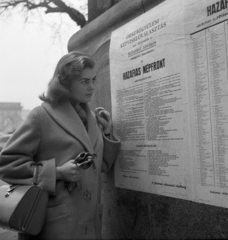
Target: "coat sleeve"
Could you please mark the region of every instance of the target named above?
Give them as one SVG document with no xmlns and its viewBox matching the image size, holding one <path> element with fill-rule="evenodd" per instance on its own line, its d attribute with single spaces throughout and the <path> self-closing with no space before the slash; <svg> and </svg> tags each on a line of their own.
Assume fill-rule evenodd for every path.
<svg viewBox="0 0 228 240">
<path fill-rule="evenodd" d="M 32 184 L 33 180 L 33 165 L 36 163 L 34 159 L 36 155 L 39 150 L 39 145 L 41 140 L 41 136 L 40 119 L 38 108 L 37 108 L 32 111 L 24 122 L 17 129 L 8 141 L 5 146 L 1 152 L 0 157 L 0 178 L 4 181 L 9 184 L 19 184 L 23 185 Z M 38 176 L 38 185 L 41 186 L 48 191 L 50 195 L 55 195 L 56 175 L 56 167 L 55 158 L 41 161 L 38 163 L 42 165 L 38 168 L 39 175 Z"/>
<path fill-rule="evenodd" d="M 102 172 L 106 172 L 110 170 L 113 164 L 117 157 L 120 147 L 120 141 L 114 136 L 112 136 L 113 140 L 109 139 L 104 136 L 104 144 L 103 157 L 102 168 Z"/>
</svg>

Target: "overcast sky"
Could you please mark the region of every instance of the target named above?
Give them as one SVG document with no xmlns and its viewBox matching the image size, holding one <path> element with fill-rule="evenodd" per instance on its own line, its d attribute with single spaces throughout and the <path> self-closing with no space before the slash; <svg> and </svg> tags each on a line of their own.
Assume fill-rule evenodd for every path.
<svg viewBox="0 0 228 240">
<path fill-rule="evenodd" d="M 50 27 L 45 24 L 41 25 L 40 21 L 36 20 L 26 24 L 24 24 L 24 18 L 17 13 L 13 18 L 9 18 L 4 21 L 0 20 L 0 102 L 20 102 L 24 109 L 32 109 L 41 103 L 38 97 L 41 94 L 46 90 L 48 83 L 53 74 L 56 65 L 61 56 L 67 53 L 67 44 L 70 37 L 80 29 L 76 24 L 72 24 L 68 17 L 63 18 L 71 23 L 71 24 L 67 29 L 61 30 L 61 43 L 59 38 L 53 39 L 54 34 Z M 48 22 L 49 18 L 54 16 L 46 16 L 45 22 Z M 57 23 L 58 16 L 55 16 Z"/>
</svg>

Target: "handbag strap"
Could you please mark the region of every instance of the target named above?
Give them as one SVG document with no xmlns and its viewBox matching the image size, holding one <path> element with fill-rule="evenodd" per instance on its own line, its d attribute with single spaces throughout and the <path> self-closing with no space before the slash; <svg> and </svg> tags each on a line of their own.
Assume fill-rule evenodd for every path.
<svg viewBox="0 0 228 240">
<path fill-rule="evenodd" d="M 33 185 L 38 185 L 38 166 L 42 166 L 42 164 L 33 164 L 34 168 L 33 175 Z"/>
</svg>

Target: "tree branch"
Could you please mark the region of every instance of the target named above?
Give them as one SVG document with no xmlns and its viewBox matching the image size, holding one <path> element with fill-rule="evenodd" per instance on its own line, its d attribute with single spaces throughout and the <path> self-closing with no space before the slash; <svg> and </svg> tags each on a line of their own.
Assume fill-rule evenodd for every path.
<svg viewBox="0 0 228 240">
<path fill-rule="evenodd" d="M 81 27 L 85 26 L 86 22 L 84 15 L 75 9 L 71 7 L 66 5 L 62 0 L 45 0 L 41 1 L 38 3 L 34 3 L 34 1 L 30 0 L 5 0 L 0 2 L 0 14 L 9 10 L 9 9 L 13 9 L 20 5 L 24 8 L 25 8 L 29 11 L 31 11 L 38 8 L 46 8 L 45 14 L 52 13 L 65 13 L 69 15 L 69 17 Z M 57 7 L 53 7 L 49 4 L 53 4 Z"/>
<path fill-rule="evenodd" d="M 63 13 L 65 12 L 61 9 L 57 7 L 55 8 L 47 8 L 47 10 L 45 12 L 46 14 L 51 13 Z"/>
<path fill-rule="evenodd" d="M 51 0 L 52 2 L 64 12 L 65 12 L 69 15 L 72 20 L 76 22 L 79 26 L 84 27 L 86 23 L 86 21 L 84 15 L 80 13 L 80 12 L 75 9 L 68 6 L 61 0 Z"/>
</svg>

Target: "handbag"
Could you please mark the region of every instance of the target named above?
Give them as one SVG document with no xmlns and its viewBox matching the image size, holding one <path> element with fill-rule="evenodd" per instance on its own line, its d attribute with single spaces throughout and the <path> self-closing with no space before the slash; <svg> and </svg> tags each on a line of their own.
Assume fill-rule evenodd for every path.
<svg viewBox="0 0 228 240">
<path fill-rule="evenodd" d="M 42 229 L 45 219 L 48 201 L 48 192 L 41 187 L 37 186 L 38 172 L 37 168 L 39 164 L 34 166 L 33 185 L 4 185 L 0 187 L 0 227 L 3 228 L 31 235 L 38 235 Z"/>
</svg>

